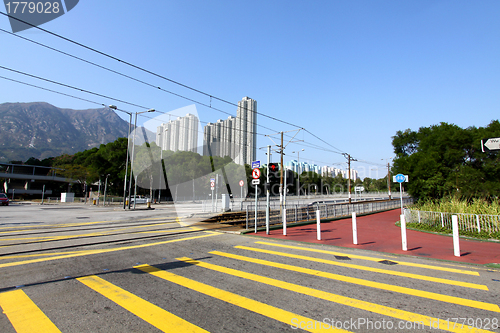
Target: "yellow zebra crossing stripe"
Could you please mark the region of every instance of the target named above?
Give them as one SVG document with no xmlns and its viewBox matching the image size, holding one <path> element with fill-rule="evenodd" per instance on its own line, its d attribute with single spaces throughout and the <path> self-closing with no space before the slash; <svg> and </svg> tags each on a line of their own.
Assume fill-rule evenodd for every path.
<svg viewBox="0 0 500 333">
<path fill-rule="evenodd" d="M 45 258 L 32 259 L 21 261 L 12 262 L 0 264 L 0 268 L 10 267 L 28 264 L 62 259 L 78 257 L 83 256 L 96 254 L 107 253 L 118 251 L 149 247 L 154 246 L 184 241 L 219 235 L 218 233 L 211 232 L 207 231 L 203 235 L 181 238 L 159 242 L 136 245 L 120 247 L 108 249 L 90 250 L 82 251 L 77 253 L 73 253 L 62 255 L 58 255 L 53 257 Z"/>
<path fill-rule="evenodd" d="M 263 253 L 304 260 L 323 263 L 333 265 L 367 271 L 403 277 L 445 284 L 458 286 L 475 289 L 484 290 L 488 291 L 488 287 L 485 285 L 439 278 L 428 276 L 396 271 L 370 267 L 352 264 L 342 263 L 330 260 L 324 259 L 281 252 L 262 249 L 243 246 L 235 246 L 235 248 L 240 249 Z"/>
<path fill-rule="evenodd" d="M 248 310 L 284 323 L 290 325 L 294 319 L 299 322 L 315 322 L 314 320 L 282 309 L 235 294 L 209 285 L 186 278 L 170 272 L 165 271 L 149 265 L 142 265 L 133 267 L 135 268 L 160 278 L 215 298 Z M 325 331 L 318 328 L 308 329 L 304 328 L 305 331 L 314 332 Z M 336 332 L 350 332 L 342 329 L 336 329 Z"/>
<path fill-rule="evenodd" d="M 261 283 L 298 293 L 363 310 L 395 318 L 414 323 L 422 323 L 423 326 L 430 327 L 433 325 L 442 330 L 453 332 L 491 332 L 489 331 L 475 328 L 470 326 L 464 325 L 451 326 L 446 320 L 436 318 L 377 304 L 351 298 L 287 282 L 237 270 L 199 261 L 185 257 L 176 259 L 215 271 Z"/>
<path fill-rule="evenodd" d="M 139 317 L 160 330 L 164 332 L 209 332 L 201 328 L 135 295 L 104 280 L 94 275 L 80 278 L 77 278 L 77 280 L 102 295 L 114 302 L 135 315 Z"/>
<path fill-rule="evenodd" d="M 3 310 L 3 313 L 7 316 L 17 333 L 48 333 L 61 332 L 43 312 L 38 307 L 24 292 L 22 289 L 6 292 L 0 294 L 0 305 Z"/>
<path fill-rule="evenodd" d="M 208 253 L 229 258 L 283 269 L 307 274 L 355 284 L 404 294 L 414 296 L 450 303 L 496 312 L 500 312 L 500 308 L 497 304 L 488 303 L 467 299 L 430 292 L 404 287 L 397 286 L 393 285 L 340 275 L 286 264 L 277 263 L 265 260 L 252 258 L 218 251 L 212 251 Z"/>
<path fill-rule="evenodd" d="M 259 244 L 272 246 L 291 249 L 295 249 L 305 251 L 320 253 L 335 255 L 340 256 L 347 256 L 351 258 L 378 262 L 384 259 L 365 256 L 350 254 L 342 253 L 333 251 L 302 247 L 281 244 L 261 241 L 257 241 L 256 244 Z M 436 270 L 449 272 L 470 275 L 479 276 L 480 274 L 475 271 L 456 269 L 444 267 L 429 265 L 407 262 L 400 261 L 394 260 L 390 260 L 400 265 Z"/>
</svg>

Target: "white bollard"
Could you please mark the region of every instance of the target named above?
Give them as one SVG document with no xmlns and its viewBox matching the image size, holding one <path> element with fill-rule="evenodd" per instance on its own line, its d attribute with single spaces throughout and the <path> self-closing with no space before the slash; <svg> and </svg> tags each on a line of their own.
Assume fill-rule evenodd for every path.
<svg viewBox="0 0 500 333">
<path fill-rule="evenodd" d="M 407 251 L 407 243 L 406 228 L 406 224 L 404 214 L 402 214 L 400 215 L 401 223 L 401 231 L 402 245 L 402 249 L 403 251 Z"/>
<path fill-rule="evenodd" d="M 357 227 L 356 216 L 356 212 L 352 212 L 352 222 L 353 240 L 353 244 L 357 245 L 358 244 L 357 233 Z"/>
<path fill-rule="evenodd" d="M 459 236 L 458 219 L 457 215 L 452 215 L 452 226 L 453 236 L 454 254 L 455 256 L 460 257 L 460 251 Z"/>
<path fill-rule="evenodd" d="M 320 210 L 318 210 L 316 211 L 317 227 L 317 240 L 321 240 L 321 234 L 320 217 Z"/>
<path fill-rule="evenodd" d="M 287 209 L 283 208 L 283 235 L 287 236 L 287 225 L 286 214 L 286 210 Z"/>
</svg>

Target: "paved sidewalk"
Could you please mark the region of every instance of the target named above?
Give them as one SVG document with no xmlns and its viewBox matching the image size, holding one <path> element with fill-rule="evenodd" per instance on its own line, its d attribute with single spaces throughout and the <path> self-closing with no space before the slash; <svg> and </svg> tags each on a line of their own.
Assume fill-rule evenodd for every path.
<svg viewBox="0 0 500 333">
<path fill-rule="evenodd" d="M 317 232 L 315 224 L 287 228 L 287 236 L 283 236 L 283 229 L 270 230 L 270 235 L 266 235 L 265 231 L 259 231 L 256 235 L 260 236 L 331 245 L 342 247 L 355 248 L 388 253 L 398 254 L 479 264 L 500 263 L 500 242 L 474 241 L 460 238 L 460 257 L 454 257 L 453 241 L 452 237 L 411 230 L 407 230 L 408 251 L 403 251 L 401 244 L 401 229 L 394 224 L 399 220 L 400 209 L 365 216 L 357 217 L 358 245 L 352 244 L 352 225 L 351 218 L 321 223 L 321 241 L 316 240 Z M 253 232 L 246 235 L 255 235 Z"/>
</svg>

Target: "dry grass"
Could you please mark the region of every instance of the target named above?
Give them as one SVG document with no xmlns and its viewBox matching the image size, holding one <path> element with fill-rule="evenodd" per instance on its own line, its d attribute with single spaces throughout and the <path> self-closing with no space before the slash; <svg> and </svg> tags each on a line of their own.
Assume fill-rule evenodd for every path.
<svg viewBox="0 0 500 333">
<path fill-rule="evenodd" d="M 482 199 L 474 199 L 470 202 L 453 197 L 449 197 L 436 201 L 431 201 L 431 200 L 415 204 L 414 209 L 425 211 L 443 212 L 456 213 L 477 214 L 496 215 L 500 215 L 500 204 L 498 200 L 493 200 L 492 202 Z"/>
</svg>

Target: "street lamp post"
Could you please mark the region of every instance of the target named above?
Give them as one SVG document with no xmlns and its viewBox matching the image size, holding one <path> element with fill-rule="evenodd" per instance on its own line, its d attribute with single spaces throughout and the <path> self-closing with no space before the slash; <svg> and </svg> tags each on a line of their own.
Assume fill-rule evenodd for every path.
<svg viewBox="0 0 500 333">
<path fill-rule="evenodd" d="M 135 139 L 137 127 L 137 118 L 138 114 L 140 114 L 150 112 L 155 112 L 155 109 L 151 109 L 144 111 L 135 113 L 134 130 L 133 141 L 131 159 L 131 170 L 128 189 L 129 193 L 128 207 L 130 210 L 131 204 L 131 188 L 132 178 L 134 159 Z M 135 207 L 135 202 L 136 200 L 134 198 L 134 209 Z"/>
<path fill-rule="evenodd" d="M 106 202 L 106 197 L 107 187 L 107 183 L 109 175 L 110 174 L 107 174 L 105 180 L 104 196 L 103 206 L 105 206 Z"/>
<path fill-rule="evenodd" d="M 127 142 L 126 163 L 126 170 L 124 178 L 124 183 L 123 204 L 123 209 L 126 209 L 126 202 L 127 182 L 128 167 L 129 153 L 129 145 L 128 141 L 130 136 L 132 119 L 132 112 L 129 112 L 117 109 L 118 108 L 114 105 L 109 105 L 109 108 L 114 110 L 116 111 L 120 111 L 129 114 L 129 126 L 127 138 Z"/>
<path fill-rule="evenodd" d="M 390 169 L 390 165 L 388 161 L 392 159 L 392 157 L 390 158 L 382 159 L 380 160 L 385 160 L 387 163 L 387 176 L 388 192 L 389 200 L 391 200 L 391 190 Z"/>
<path fill-rule="evenodd" d="M 297 163 L 298 183 L 298 199 L 300 199 L 300 174 L 299 170 L 300 166 L 300 157 L 299 155 L 300 151 L 304 151 L 304 149 L 302 149 L 297 151 L 298 157 Z M 296 152 L 291 152 L 294 153 Z"/>
</svg>

